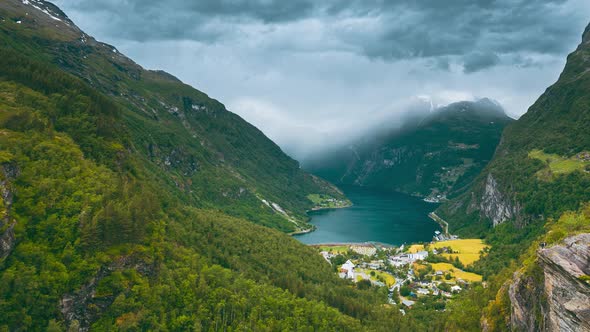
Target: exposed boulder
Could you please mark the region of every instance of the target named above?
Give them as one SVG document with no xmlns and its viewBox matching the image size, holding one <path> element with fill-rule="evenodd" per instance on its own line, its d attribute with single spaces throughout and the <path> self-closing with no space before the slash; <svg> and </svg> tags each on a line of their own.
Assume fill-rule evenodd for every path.
<svg viewBox="0 0 590 332">
<path fill-rule="evenodd" d="M 545 249 L 540 249 L 537 253 L 538 260 L 534 268 L 539 272 L 526 275 L 516 273 L 509 291 L 511 305 L 511 324 L 513 330 L 524 331 L 590 331 L 590 284 L 585 280 L 590 274 L 590 234 L 586 233 L 567 238 L 561 244 Z"/>
</svg>

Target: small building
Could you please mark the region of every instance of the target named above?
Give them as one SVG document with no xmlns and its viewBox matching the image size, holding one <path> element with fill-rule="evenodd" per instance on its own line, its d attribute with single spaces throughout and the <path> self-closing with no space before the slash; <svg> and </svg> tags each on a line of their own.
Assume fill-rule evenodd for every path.
<svg viewBox="0 0 590 332">
<path fill-rule="evenodd" d="M 449 298 L 453 297 L 452 296 L 452 294 L 448 292 L 445 291 L 441 291 L 441 294 L 446 297 Z"/>
<path fill-rule="evenodd" d="M 383 282 L 374 280 L 370 280 L 372 285 L 379 287 L 383 287 L 387 286 Z"/>
<path fill-rule="evenodd" d="M 346 278 L 350 279 L 354 279 L 354 269 L 355 265 L 349 260 L 347 260 L 347 262 L 341 266 L 341 272 L 346 274 Z"/>
<path fill-rule="evenodd" d="M 368 265 L 369 268 L 375 270 L 381 269 L 384 265 L 384 264 L 382 260 L 377 260 L 375 261 L 371 261 Z"/>
<path fill-rule="evenodd" d="M 409 259 L 414 261 L 417 260 L 423 260 L 427 258 L 428 256 L 428 252 L 426 251 L 419 251 L 417 252 L 408 254 Z"/>
<path fill-rule="evenodd" d="M 428 289 L 422 288 L 418 288 L 417 291 L 418 294 L 423 295 L 428 295 L 430 293 Z"/>
<path fill-rule="evenodd" d="M 454 292 L 459 292 L 463 289 L 459 286 L 455 285 L 451 287 L 451 291 Z"/>
<path fill-rule="evenodd" d="M 321 251 L 321 253 L 320 253 L 325 260 L 329 263 L 332 264 L 330 260 L 330 259 L 335 256 L 334 255 L 326 251 Z"/>
<path fill-rule="evenodd" d="M 402 304 L 405 306 L 410 308 L 411 307 L 415 304 L 415 302 L 410 300 L 402 300 Z"/>
</svg>

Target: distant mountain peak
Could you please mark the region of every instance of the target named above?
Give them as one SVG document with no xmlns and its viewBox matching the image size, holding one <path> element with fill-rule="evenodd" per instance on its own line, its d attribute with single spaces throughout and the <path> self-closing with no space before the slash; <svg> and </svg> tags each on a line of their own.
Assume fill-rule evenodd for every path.
<svg viewBox="0 0 590 332">
<path fill-rule="evenodd" d="M 587 44 L 585 43 L 590 43 L 590 23 L 586 28 L 583 34 L 582 41 L 582 43 Z"/>
<path fill-rule="evenodd" d="M 461 101 L 452 103 L 446 106 L 442 107 L 435 111 L 441 114 L 460 113 L 467 113 L 471 114 L 484 115 L 496 117 L 507 117 L 504 109 L 500 103 L 492 99 L 488 98 L 482 98 L 475 101 Z"/>
</svg>

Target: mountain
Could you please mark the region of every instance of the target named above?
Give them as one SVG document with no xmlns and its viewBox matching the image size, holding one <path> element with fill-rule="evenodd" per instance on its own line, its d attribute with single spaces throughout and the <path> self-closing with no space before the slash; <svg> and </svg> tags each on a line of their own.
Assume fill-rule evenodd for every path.
<svg viewBox="0 0 590 332">
<path fill-rule="evenodd" d="M 129 153 L 135 153 L 170 191 L 186 202 L 199 207 L 220 209 L 228 214 L 287 232 L 292 232 L 309 228 L 305 212 L 315 204 L 306 197 L 311 194 L 322 194 L 341 199 L 343 195 L 327 182 L 301 171 L 298 163 L 283 153 L 281 149 L 256 128 L 225 108 L 222 104 L 164 72 L 145 70 L 117 51 L 115 47 L 98 42 L 78 29 L 56 6 L 42 1 L 4 1 L 0 4 L 2 27 L 0 42 L 4 49 L 10 49 L 9 58 L 3 60 L 5 68 L 16 69 L 13 57 L 26 57 L 34 63 L 47 63 L 78 78 L 83 85 L 107 97 L 117 118 L 124 121 L 124 128 L 109 128 L 110 124 L 104 123 L 104 132 L 91 132 L 91 128 L 85 128 L 77 114 L 68 114 L 68 120 L 54 119 L 63 122 L 53 124 L 57 130 L 66 131 L 75 139 L 86 140 L 81 145 L 84 154 L 105 159 L 118 155 L 124 160 Z M 108 141 L 113 140 L 114 129 L 125 141 L 121 146 L 113 147 Z M 102 141 L 101 150 L 91 149 L 92 140 Z M 3 74 L 5 79 L 18 74 L 6 70 Z M 60 91 L 45 91 L 50 94 Z"/>
<path fill-rule="evenodd" d="M 117 51 L 85 34 L 54 5 L 40 0 L 3 0 L 0 4 L 0 314 L 0 329 L 9 331 L 166 330 L 242 330 L 265 331 L 288 330 L 378 330 L 401 325 L 402 316 L 397 309 L 386 306 L 387 294 L 376 288 L 362 290 L 338 278 L 331 267 L 319 254 L 284 233 L 307 228 L 305 210 L 315 206 L 307 197 L 313 193 L 345 199 L 332 185 L 305 172 L 257 129 L 224 108 L 222 104 L 165 73 L 145 70 Z"/>
<path fill-rule="evenodd" d="M 349 184 L 404 192 L 438 201 L 455 195 L 471 182 L 490 160 L 499 141 L 503 128 L 512 121 L 498 104 L 488 99 L 482 99 L 475 102 L 459 102 L 428 112 L 414 112 L 408 116 L 406 122 L 401 128 L 379 131 L 373 136 L 368 136 L 356 143 L 305 164 L 306 169 L 338 184 Z"/>
<path fill-rule="evenodd" d="M 587 28 L 582 42 L 575 52 L 569 55 L 566 65 L 557 82 L 547 89 L 544 93 L 519 120 L 509 125 L 503 133 L 501 142 L 493 159 L 466 193 L 441 207 L 438 213 L 451 221 L 456 232 L 475 233 L 481 234 L 491 227 L 511 220 L 522 226 L 536 220 L 559 217 L 565 211 L 577 210 L 585 202 L 590 201 L 590 137 L 588 129 L 590 125 L 590 78 L 588 74 L 590 66 L 590 33 Z"/>
<path fill-rule="evenodd" d="M 472 268 L 474 272 L 483 274 L 488 286 L 484 289 L 473 290 L 452 308 L 450 320 L 466 329 L 482 329 L 486 331 L 587 331 L 589 327 L 590 297 L 590 254 L 588 250 L 590 242 L 590 74 L 590 24 L 584 32 L 581 43 L 575 51 L 569 55 L 564 69 L 557 82 L 548 88 L 520 119 L 507 126 L 493 159 L 464 193 L 442 205 L 436 212 L 449 223 L 450 232 L 466 236 L 481 236 L 492 247 Z M 478 308 L 474 317 L 461 316 L 458 311 Z"/>
</svg>

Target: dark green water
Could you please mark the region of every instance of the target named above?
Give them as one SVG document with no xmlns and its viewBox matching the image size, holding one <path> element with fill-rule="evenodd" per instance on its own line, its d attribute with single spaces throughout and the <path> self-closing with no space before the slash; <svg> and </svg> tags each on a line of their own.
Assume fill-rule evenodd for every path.
<svg viewBox="0 0 590 332">
<path fill-rule="evenodd" d="M 316 211 L 310 212 L 311 222 L 318 228 L 313 232 L 296 236 L 297 239 L 306 244 L 366 242 L 378 242 L 395 245 L 406 243 L 431 240 L 435 230 L 440 230 L 439 226 L 428 217 L 428 213 L 436 209 L 437 204 L 427 203 L 417 198 L 402 194 L 377 191 L 355 187 L 343 187 L 342 189 L 354 205 L 350 208 Z"/>
</svg>

